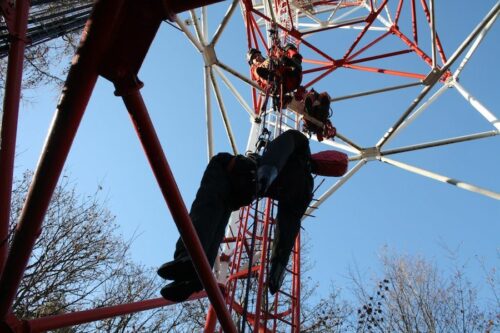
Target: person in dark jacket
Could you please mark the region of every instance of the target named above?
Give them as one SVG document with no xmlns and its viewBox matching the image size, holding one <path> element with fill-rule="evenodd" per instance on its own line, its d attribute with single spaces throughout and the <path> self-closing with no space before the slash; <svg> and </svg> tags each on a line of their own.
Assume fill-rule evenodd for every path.
<svg viewBox="0 0 500 333">
<path fill-rule="evenodd" d="M 266 89 L 270 81 L 276 79 L 282 87 L 284 94 L 298 89 L 302 81 L 302 57 L 293 44 L 287 44 L 283 49 L 277 48 L 272 49 L 272 53 L 270 58 L 264 58 L 261 52 L 257 49 L 251 48 L 247 53 L 247 60 L 250 66 L 251 77 L 262 89 Z M 277 91 L 279 93 L 281 89 Z"/>
<path fill-rule="evenodd" d="M 213 267 L 231 212 L 249 204 L 257 197 L 267 196 L 278 201 L 277 220 L 271 258 L 271 267 L 269 277 L 269 290 L 273 294 L 281 287 L 285 271 L 296 237 L 299 232 L 301 219 L 312 199 L 313 183 L 311 172 L 311 154 L 307 137 L 297 130 L 288 130 L 269 143 L 262 157 L 258 156 L 247 157 L 240 155 L 234 156 L 228 153 L 219 153 L 211 159 L 205 171 L 198 191 L 190 211 L 190 216 L 211 267 Z M 187 299 L 193 292 L 200 291 L 202 287 L 181 238 L 177 242 L 173 260 L 162 265 L 157 271 L 160 277 L 174 281 L 162 288 L 161 293 L 164 298 L 178 302 Z"/>
</svg>

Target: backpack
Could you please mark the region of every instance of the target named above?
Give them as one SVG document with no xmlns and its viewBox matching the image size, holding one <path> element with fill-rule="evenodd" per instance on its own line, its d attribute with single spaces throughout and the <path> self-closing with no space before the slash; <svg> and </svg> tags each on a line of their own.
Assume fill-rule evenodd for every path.
<svg viewBox="0 0 500 333">
<path fill-rule="evenodd" d="M 322 141 L 325 138 L 330 138 L 335 136 L 336 130 L 331 123 L 329 119 L 331 115 L 330 108 L 330 97 L 327 92 L 318 93 L 312 88 L 311 91 L 305 96 L 304 109 L 305 113 L 309 116 L 322 123 L 322 126 L 304 117 L 304 123 L 303 130 L 308 133 L 312 134 L 313 133 L 317 135 L 318 141 Z"/>
</svg>

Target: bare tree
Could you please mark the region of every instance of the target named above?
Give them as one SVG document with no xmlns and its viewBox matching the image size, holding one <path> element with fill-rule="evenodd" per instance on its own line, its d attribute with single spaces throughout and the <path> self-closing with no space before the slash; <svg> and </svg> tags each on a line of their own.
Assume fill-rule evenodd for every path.
<svg viewBox="0 0 500 333">
<path fill-rule="evenodd" d="M 336 290 L 331 290 L 329 294 L 323 297 L 318 301 L 313 304 L 312 297 L 313 291 L 316 287 L 312 281 L 309 279 L 302 283 L 303 289 L 301 300 L 302 301 L 301 312 L 301 328 L 300 332 L 307 333 L 314 333 L 329 332 L 333 333 L 352 332 L 353 328 L 350 319 L 353 313 L 352 306 L 348 303 L 340 299 L 340 293 Z"/>
<path fill-rule="evenodd" d="M 92 0 L 32 0 L 31 5 L 28 26 L 28 32 L 24 66 L 23 89 L 34 89 L 45 85 L 62 86 L 71 58 L 78 44 L 80 33 L 92 6 Z M 5 85 L 8 49 L 9 45 L 9 32 L 3 19 L 0 19 L 0 87 L 3 91 Z"/>
<path fill-rule="evenodd" d="M 157 297 L 161 285 L 154 272 L 136 264 L 129 257 L 130 241 L 125 241 L 117 235 L 115 217 L 105 207 L 98 195 L 99 188 L 95 194 L 88 196 L 78 195 L 75 186 L 71 184 L 67 177 L 63 177 L 62 182 L 57 186 L 44 221 L 44 227 L 35 245 L 32 255 L 13 304 L 13 310 L 18 318 L 28 319 L 98 307 L 127 303 Z M 164 331 L 178 325 L 178 319 L 184 312 L 181 306 L 172 306 L 167 309 L 157 309 L 79 326 L 77 332 L 122 332 L 126 329 L 136 331 Z M 25 173 L 23 177 L 15 183 L 13 194 L 13 207 L 11 215 L 11 238 L 28 189 L 31 173 Z"/>
<path fill-rule="evenodd" d="M 499 328 L 498 315 L 494 310 L 483 309 L 479 306 L 477 291 L 467 280 L 461 270 L 457 270 L 452 276 L 445 276 L 438 270 L 437 266 L 420 257 L 383 254 L 382 261 L 385 276 L 378 281 L 374 290 L 370 293 L 365 286 L 365 282 L 356 277 L 353 278 L 358 297 L 362 305 L 358 308 L 357 315 L 356 332 L 396 332 L 415 333 L 419 332 L 440 333 L 455 333 L 490 332 Z"/>
</svg>

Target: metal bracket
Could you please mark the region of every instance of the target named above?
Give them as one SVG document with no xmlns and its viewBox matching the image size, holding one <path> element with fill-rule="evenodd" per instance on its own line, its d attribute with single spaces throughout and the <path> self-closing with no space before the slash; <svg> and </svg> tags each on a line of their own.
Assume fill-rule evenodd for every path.
<svg viewBox="0 0 500 333">
<path fill-rule="evenodd" d="M 368 160 L 366 161 L 379 160 L 380 158 L 380 149 L 377 147 L 369 147 L 371 148 L 366 148 L 362 150 L 361 155 L 362 158 Z"/>
<path fill-rule="evenodd" d="M 450 75 L 445 81 L 445 84 L 449 87 L 447 88 L 452 88 L 454 87 L 454 83 L 459 81 L 458 78 L 456 78 Z"/>
<path fill-rule="evenodd" d="M 14 4 L 13 0 L 0 0 L 0 14 L 4 17 L 7 28 L 10 34 L 13 35 L 15 34 L 14 28 L 15 18 L 14 9 Z"/>
<path fill-rule="evenodd" d="M 427 76 L 427 77 L 422 80 L 423 84 L 427 86 L 434 84 L 439 80 L 442 75 L 440 70 L 436 68 L 434 68 Z"/>
<path fill-rule="evenodd" d="M 211 66 L 218 63 L 217 57 L 215 51 L 214 46 L 210 44 L 210 45 L 205 46 L 202 55 L 203 53 L 203 58 L 205 62 L 205 66 Z"/>
</svg>

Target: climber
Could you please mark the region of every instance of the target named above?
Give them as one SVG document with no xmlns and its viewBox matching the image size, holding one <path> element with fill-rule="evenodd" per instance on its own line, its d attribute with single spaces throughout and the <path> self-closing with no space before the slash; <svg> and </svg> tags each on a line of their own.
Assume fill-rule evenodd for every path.
<svg viewBox="0 0 500 333">
<path fill-rule="evenodd" d="M 303 132 L 310 134 L 316 134 L 317 138 L 320 142 L 325 138 L 333 138 L 336 134 L 336 129 L 332 124 L 330 120 L 331 114 L 330 103 L 331 105 L 331 98 L 327 92 L 323 92 L 319 93 L 312 89 L 308 91 L 301 86 L 294 94 L 286 106 L 288 109 L 297 113 L 303 115 Z"/>
<path fill-rule="evenodd" d="M 257 197 L 267 196 L 278 201 L 277 220 L 271 258 L 271 267 L 269 277 L 269 290 L 273 295 L 281 286 L 288 261 L 297 235 L 300 229 L 300 221 L 312 198 L 313 180 L 311 173 L 311 156 L 308 139 L 298 130 L 289 130 L 279 136 L 268 144 L 263 156 L 253 154 L 246 156 L 220 153 L 213 157 L 207 166 L 190 212 L 190 216 L 211 267 L 214 264 L 231 212 L 249 204 Z M 188 298 L 193 292 L 200 291 L 202 287 L 183 242 L 180 238 L 177 242 L 173 260 L 162 265 L 158 271 L 160 277 L 175 281 L 166 285 L 161 291 L 162 296 L 168 300 L 179 302 Z"/>
<path fill-rule="evenodd" d="M 258 49 L 253 48 L 248 51 L 247 56 L 247 60 L 250 66 L 251 76 L 252 80 L 256 81 L 260 88 L 267 89 L 270 82 L 274 81 L 278 84 L 274 88 L 273 93 L 280 93 L 281 89 L 286 93 L 294 91 L 300 86 L 302 79 L 302 57 L 298 52 L 296 46 L 290 43 L 283 48 L 277 47 L 272 47 L 270 53 L 270 57 L 266 59 Z"/>
</svg>

